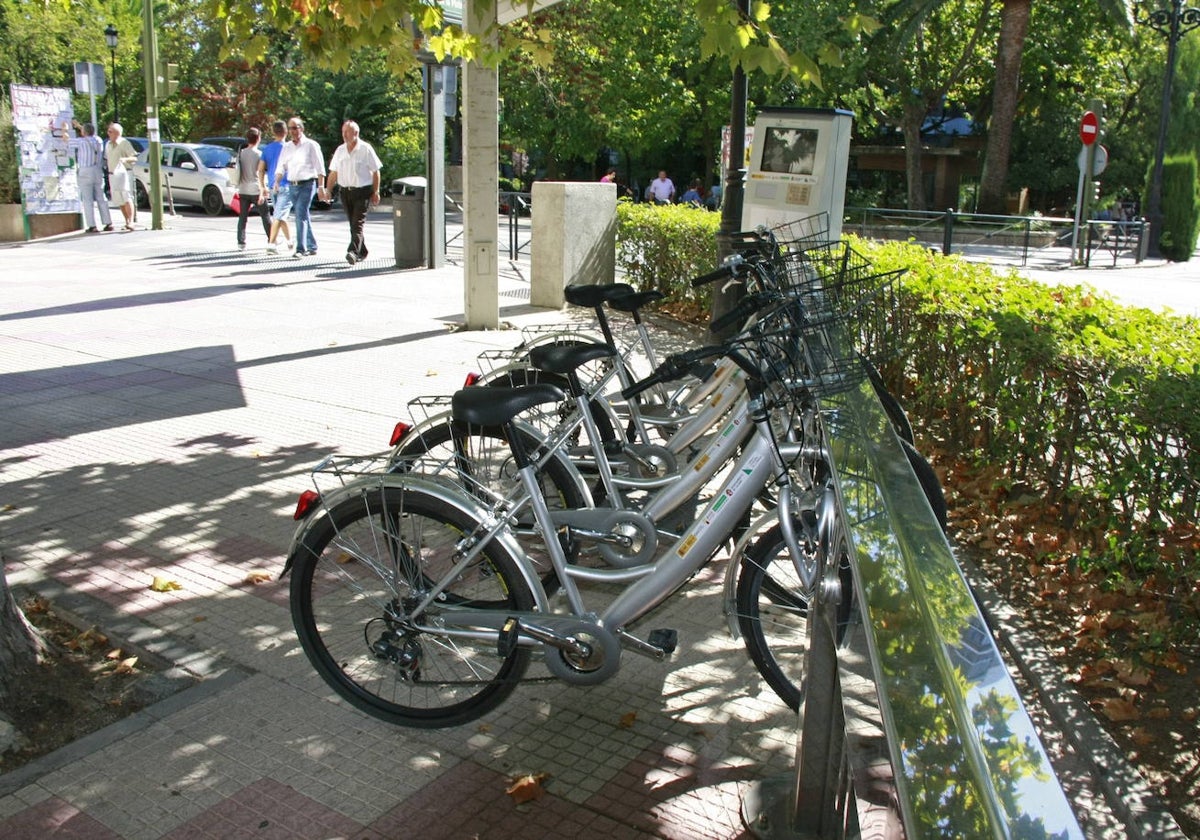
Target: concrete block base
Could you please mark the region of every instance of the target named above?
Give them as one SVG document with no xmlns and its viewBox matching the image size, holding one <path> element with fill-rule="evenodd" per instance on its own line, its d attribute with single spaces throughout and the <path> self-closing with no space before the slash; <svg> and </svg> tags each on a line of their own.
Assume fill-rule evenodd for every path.
<svg viewBox="0 0 1200 840">
<path fill-rule="evenodd" d="M 612 283 L 615 274 L 616 204 L 616 188 L 614 184 L 583 182 L 535 182 L 532 187 L 531 305 L 561 309 L 565 302 L 563 291 L 566 285 Z"/>
</svg>

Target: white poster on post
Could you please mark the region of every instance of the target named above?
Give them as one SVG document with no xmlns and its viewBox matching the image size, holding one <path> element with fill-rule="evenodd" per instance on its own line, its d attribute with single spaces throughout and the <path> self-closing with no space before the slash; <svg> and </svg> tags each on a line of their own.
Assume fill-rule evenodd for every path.
<svg viewBox="0 0 1200 840">
<path fill-rule="evenodd" d="M 76 169 L 70 153 L 70 128 L 73 116 L 69 89 L 11 84 L 10 90 L 21 187 L 25 214 L 30 215 L 57 213 L 79 213 L 81 208 Z"/>
</svg>

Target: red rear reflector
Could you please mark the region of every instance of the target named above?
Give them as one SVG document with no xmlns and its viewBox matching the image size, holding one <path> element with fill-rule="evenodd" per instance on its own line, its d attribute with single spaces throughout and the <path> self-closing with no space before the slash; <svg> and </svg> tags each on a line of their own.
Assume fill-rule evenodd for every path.
<svg viewBox="0 0 1200 840">
<path fill-rule="evenodd" d="M 398 445 L 400 441 L 404 438 L 413 427 L 411 424 L 400 421 L 395 425 L 388 445 L 394 446 Z"/>
<path fill-rule="evenodd" d="M 481 374 L 472 372 L 467 375 L 464 381 L 464 387 L 470 387 L 476 385 L 482 377 Z"/>
<path fill-rule="evenodd" d="M 299 497 L 293 517 L 297 521 L 304 519 L 314 508 L 320 504 L 321 499 L 319 493 L 313 490 L 306 490 Z"/>
</svg>

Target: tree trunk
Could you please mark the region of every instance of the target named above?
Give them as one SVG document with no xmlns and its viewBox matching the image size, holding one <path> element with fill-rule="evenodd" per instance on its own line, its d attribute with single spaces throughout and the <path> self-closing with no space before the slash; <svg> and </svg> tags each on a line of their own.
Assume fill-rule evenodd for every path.
<svg viewBox="0 0 1200 840">
<path fill-rule="evenodd" d="M 24 674 L 36 665 L 44 649 L 44 643 L 38 631 L 30 625 L 16 603 L 9 588 L 2 563 L 0 563 L 0 708 L 4 707 L 4 701 L 16 688 Z"/>
<path fill-rule="evenodd" d="M 998 44 L 991 120 L 989 124 L 984 166 L 978 196 L 978 213 L 1002 214 L 1006 212 L 1006 185 L 1013 125 L 1018 101 L 1021 59 L 1028 29 L 1032 0 L 1004 0 L 1001 11 L 1001 24 Z"/>
<path fill-rule="evenodd" d="M 905 147 L 905 160 L 907 191 L 907 210 L 922 211 L 928 209 L 926 199 L 922 162 L 922 150 L 921 129 L 927 109 L 926 102 L 916 97 L 908 97 L 903 107 L 902 125 Z"/>
</svg>

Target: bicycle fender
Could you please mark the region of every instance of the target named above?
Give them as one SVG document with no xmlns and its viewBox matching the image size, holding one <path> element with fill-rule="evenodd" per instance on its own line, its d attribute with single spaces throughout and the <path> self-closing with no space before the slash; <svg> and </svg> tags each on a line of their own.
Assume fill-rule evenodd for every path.
<svg viewBox="0 0 1200 840">
<path fill-rule="evenodd" d="M 322 511 L 300 523 L 293 536 L 288 553 L 288 560 L 280 577 L 286 576 L 290 570 L 291 559 L 309 531 L 319 522 L 341 501 L 365 490 L 375 490 L 381 487 L 408 489 L 425 494 L 455 509 L 469 518 L 483 522 L 491 512 L 477 500 L 464 493 L 453 483 L 430 476 L 417 476 L 406 474 L 382 474 L 351 481 L 322 497 Z M 549 611 L 548 599 L 539 577 L 526 560 L 517 540 L 509 529 L 505 528 L 496 534 L 492 541 L 512 560 L 534 597 L 536 610 Z"/>
<path fill-rule="evenodd" d="M 736 591 L 741 563 L 747 547 L 762 533 L 774 526 L 779 520 L 778 509 L 772 509 L 754 520 L 739 539 L 732 550 L 726 567 L 722 601 L 722 607 L 731 636 L 736 640 L 741 638 L 736 613 Z"/>
</svg>

